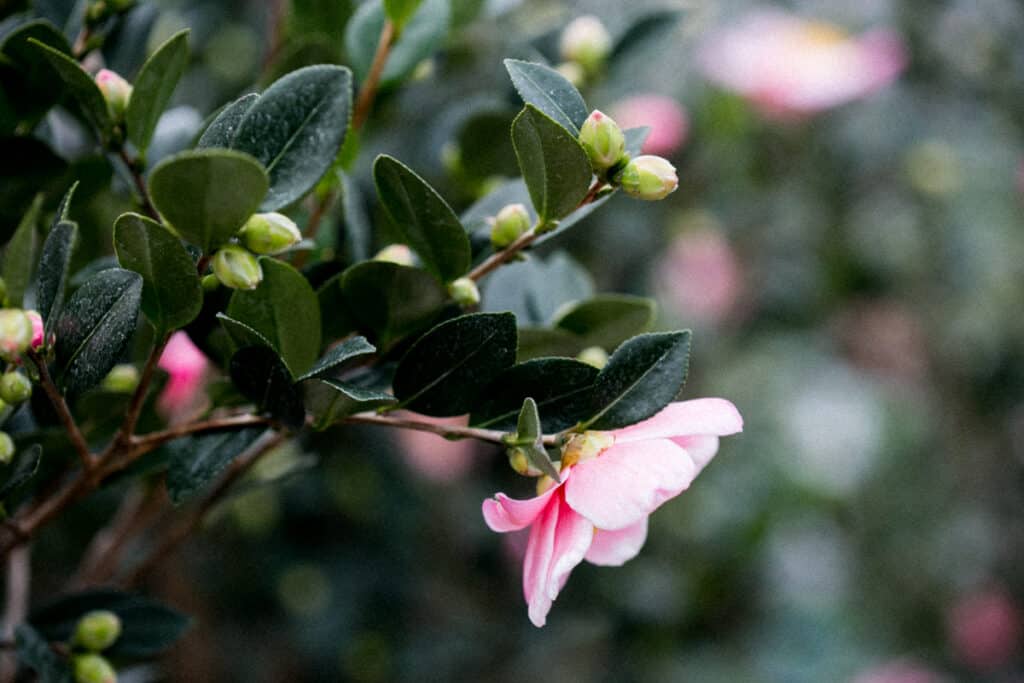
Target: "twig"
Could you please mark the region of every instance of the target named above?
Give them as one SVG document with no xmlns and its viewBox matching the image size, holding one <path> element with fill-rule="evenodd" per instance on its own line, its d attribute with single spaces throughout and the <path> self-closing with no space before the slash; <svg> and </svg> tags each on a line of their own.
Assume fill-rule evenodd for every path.
<svg viewBox="0 0 1024 683">
<path fill-rule="evenodd" d="M 251 414 L 213 418 L 198 422 L 188 423 L 136 437 L 132 441 L 132 450 L 127 454 L 133 459 L 158 447 L 163 444 L 185 436 L 202 433 L 256 425 L 270 425 L 273 421 L 267 417 Z"/>
<path fill-rule="evenodd" d="M 123 422 L 117 436 L 111 446 L 111 450 L 118 448 L 130 442 L 134 434 L 136 426 L 142 410 L 148 390 L 163 352 L 170 338 L 170 334 L 165 334 L 157 343 L 152 350 L 144 366 L 137 386 L 132 396 Z"/>
<path fill-rule="evenodd" d="M 1 635 L 7 643 L 13 638 L 16 626 L 24 620 L 27 614 L 31 582 L 30 548 L 22 545 L 8 556 L 5 597 L 6 604 L 3 612 L 2 631 Z M 2 667 L 0 667 L 0 681 L 14 681 L 17 670 L 17 661 L 12 655 L 2 657 Z"/>
<path fill-rule="evenodd" d="M 92 454 L 65 400 L 56 387 L 49 373 L 45 360 L 33 351 L 28 354 L 38 370 L 40 379 L 39 383 L 48 397 L 65 429 L 74 448 L 78 455 L 84 470 L 88 472 L 96 465 L 96 459 Z"/>
<path fill-rule="evenodd" d="M 130 157 L 122 144 L 117 150 L 118 155 L 127 168 L 133 180 L 136 190 L 140 197 L 140 201 L 146 214 L 154 220 L 159 222 L 160 218 L 159 214 L 152 203 L 146 184 L 139 167 L 139 161 Z"/>
<path fill-rule="evenodd" d="M 428 432 L 448 438 L 470 438 L 501 445 L 505 444 L 503 438 L 507 433 L 502 431 L 468 427 L 445 425 L 371 413 L 362 413 L 347 417 L 344 421 L 350 424 L 361 424 L 382 426 Z M 544 436 L 545 445 L 557 445 L 559 436 L 555 435 Z"/>
</svg>

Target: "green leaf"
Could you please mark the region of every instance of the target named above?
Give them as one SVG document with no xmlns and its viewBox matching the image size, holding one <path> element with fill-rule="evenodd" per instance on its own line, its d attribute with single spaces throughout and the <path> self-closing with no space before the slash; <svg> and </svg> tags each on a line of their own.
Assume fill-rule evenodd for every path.
<svg viewBox="0 0 1024 683">
<path fill-rule="evenodd" d="M 41 683 L 72 683 L 72 674 L 68 661 L 58 655 L 51 646 L 49 641 L 29 624 L 24 623 L 17 626 L 15 634 L 18 659 L 38 674 Z"/>
<path fill-rule="evenodd" d="M 228 335 L 233 345 L 233 351 L 249 346 L 267 346 L 272 348 L 273 346 L 269 340 L 253 328 L 222 313 L 217 312 L 216 316 L 222 327 Z"/>
<path fill-rule="evenodd" d="M 378 194 L 393 223 L 402 234 L 405 241 L 419 256 L 425 268 L 446 283 L 464 275 L 470 267 L 471 251 L 468 238 L 453 210 L 422 178 L 393 157 L 382 155 L 375 160 L 373 172 Z"/>
<path fill-rule="evenodd" d="M 238 125 L 231 147 L 250 154 L 265 166 L 270 178 L 270 187 L 260 207 L 264 211 L 276 210 L 292 203 L 306 194 L 328 170 L 342 146 L 348 126 L 351 107 L 351 73 L 348 68 L 332 65 L 316 65 L 297 70 L 276 81 L 254 103 Z"/>
<path fill-rule="evenodd" d="M 37 443 L 25 449 L 19 451 L 13 463 L 6 467 L 9 471 L 6 478 L 0 486 L 0 501 L 4 501 L 33 478 L 38 470 L 42 454 L 42 447 Z"/>
<path fill-rule="evenodd" d="M 579 354 L 585 347 L 580 339 L 574 335 L 561 330 L 538 327 L 520 327 L 519 332 L 519 346 L 517 357 L 520 362 L 546 357 L 573 357 Z"/>
<path fill-rule="evenodd" d="M 451 9 L 449 0 L 423 0 L 414 14 L 405 25 L 389 53 L 381 79 L 381 85 L 387 86 L 407 78 L 422 61 L 430 57 L 443 44 L 449 28 Z M 360 5 L 346 27 L 345 38 L 346 51 L 357 78 L 363 81 L 369 72 L 385 20 L 385 10 L 381 0 L 370 0 Z"/>
<path fill-rule="evenodd" d="M 293 429 L 301 428 L 305 419 L 305 413 L 301 391 L 292 379 L 292 375 L 277 352 L 267 346 L 251 346 L 241 349 L 232 356 L 229 366 L 229 372 L 233 383 L 242 394 L 255 403 L 260 409 Z"/>
<path fill-rule="evenodd" d="M 550 434 L 571 427 L 592 414 L 592 400 L 590 392 L 598 375 L 598 369 L 570 358 L 538 358 L 514 366 L 506 370 L 487 386 L 483 396 L 473 410 L 470 423 L 475 426 L 504 430 L 512 429 L 524 400 L 529 397 L 535 400 L 541 412 L 543 430 Z"/>
<path fill-rule="evenodd" d="M 56 26 L 43 18 L 23 23 L 6 34 L 0 42 L 0 77 L 3 81 L 3 92 L 16 120 L 26 122 L 30 127 L 58 101 L 63 93 L 63 89 L 52 87 L 60 77 L 48 60 L 29 39 L 34 40 L 47 45 L 65 54 L 70 54 L 71 48 L 65 36 Z"/>
<path fill-rule="evenodd" d="M 621 63 L 624 56 L 634 48 L 640 49 L 645 46 L 654 45 L 659 39 L 675 30 L 682 13 L 679 9 L 662 8 L 651 11 L 638 17 L 630 27 L 616 40 L 608 59 L 608 63 L 613 64 Z"/>
<path fill-rule="evenodd" d="M 513 177 L 519 174 L 513 148 L 508 133 L 514 118 L 518 111 L 500 110 L 483 110 L 472 115 L 460 126 L 456 138 L 457 149 L 465 151 L 460 156 L 459 170 L 477 179 L 485 180 L 492 177 Z"/>
<path fill-rule="evenodd" d="M 317 295 L 321 313 L 322 343 L 342 338 L 355 330 L 356 325 L 346 303 L 342 286 L 344 273 L 338 273 L 323 283 L 317 291 Z"/>
<path fill-rule="evenodd" d="M 571 302 L 590 297 L 594 290 L 593 282 L 585 269 L 564 252 L 556 252 L 544 260 L 536 258 L 506 265 L 493 273 L 485 280 L 483 291 L 483 311 L 510 311 L 516 314 L 518 324 L 522 326 L 548 324 L 559 308 Z"/>
<path fill-rule="evenodd" d="M 381 261 L 367 261 L 348 268 L 343 274 L 342 289 L 348 309 L 361 331 L 371 333 L 378 346 L 388 348 L 395 341 L 429 326 L 441 313 L 447 300 L 447 294 L 437 280 L 424 270 Z"/>
<path fill-rule="evenodd" d="M 189 62 L 188 29 L 177 33 L 157 48 L 142 66 L 133 84 L 133 91 L 125 112 L 125 122 L 128 138 L 142 153 L 148 148 L 158 121 L 170 100 L 174 90 Z"/>
<path fill-rule="evenodd" d="M 166 482 L 167 490 L 172 503 L 177 506 L 190 499 L 203 490 L 266 430 L 262 426 L 245 429 L 187 437 L 171 443 Z"/>
<path fill-rule="evenodd" d="M 589 158 L 579 142 L 561 125 L 530 104 L 513 121 L 512 138 L 517 158 L 533 204 L 541 220 L 545 222 L 556 221 L 573 212 L 588 193 L 592 176 Z"/>
<path fill-rule="evenodd" d="M 522 451 L 533 466 L 556 482 L 560 482 L 560 476 L 543 445 L 543 433 L 540 417 L 537 406 L 534 400 L 528 397 L 524 401 L 518 416 L 516 431 L 512 443 Z"/>
<path fill-rule="evenodd" d="M 341 365 L 355 358 L 375 353 L 376 348 L 363 337 L 359 336 L 343 341 L 332 348 L 305 373 L 297 379 L 301 381 L 314 378 L 326 378 Z"/>
<path fill-rule="evenodd" d="M 37 308 L 44 321 L 47 332 L 53 330 L 62 310 L 68 281 L 72 254 L 77 240 L 78 226 L 74 222 L 59 220 L 53 227 L 45 240 L 38 265 L 36 294 Z"/>
<path fill-rule="evenodd" d="M 321 328 L 319 301 L 309 282 L 292 266 L 271 258 L 264 257 L 259 260 L 265 277 L 257 288 L 252 290 L 237 290 L 232 296 L 226 311 L 228 316 L 251 327 L 270 342 L 271 347 L 278 352 L 293 375 L 299 375 L 309 369 L 319 356 Z"/>
<path fill-rule="evenodd" d="M 28 41 L 37 47 L 50 63 L 80 106 L 85 117 L 98 133 L 102 141 L 106 139 L 110 133 L 113 125 L 107 103 L 102 93 L 91 75 L 84 70 L 73 58 L 31 37 Z"/>
<path fill-rule="evenodd" d="M 613 349 L 627 339 L 648 329 L 654 320 L 656 312 L 655 302 L 651 299 L 626 295 L 606 294 L 584 301 L 568 305 L 560 311 L 554 323 L 555 327 L 577 335 L 586 346 L 598 346 L 608 350 Z"/>
<path fill-rule="evenodd" d="M 314 428 L 321 430 L 349 415 L 395 404 L 395 397 L 382 390 L 368 387 L 362 387 L 352 382 L 343 382 L 331 379 L 313 379 L 302 382 L 306 409 L 315 416 Z"/>
<path fill-rule="evenodd" d="M 439 417 L 462 415 L 469 412 L 476 406 L 482 389 L 503 371 L 514 364 L 517 341 L 515 318 L 511 313 L 478 313 L 463 316 L 441 323 L 415 342 L 399 363 L 393 382 L 393 389 L 402 406 L 424 414 Z"/>
<path fill-rule="evenodd" d="M 72 295 L 56 323 L 56 360 L 63 369 L 60 380 L 68 394 L 77 394 L 98 384 L 120 360 L 127 348 L 135 329 L 140 306 L 143 278 L 137 273 L 117 268 L 111 268 L 95 274 Z"/>
<path fill-rule="evenodd" d="M 602 430 L 616 429 L 634 424 L 653 416 L 676 398 L 687 378 L 691 332 L 683 331 L 640 335 L 622 344 L 611 356 L 608 363 L 598 376 L 594 388 L 594 405 L 598 412 L 586 423 L 586 428 Z"/>
<path fill-rule="evenodd" d="M 208 149 L 182 152 L 164 159 L 150 172 L 149 187 L 153 203 L 178 234 L 208 254 L 229 240 L 257 209 L 267 192 L 268 176 L 258 161 L 250 156 L 235 151 Z"/>
<path fill-rule="evenodd" d="M 102 653 L 110 658 L 141 659 L 156 656 L 179 639 L 189 627 L 190 619 L 180 613 L 146 597 L 111 589 L 97 589 L 63 596 L 36 610 L 29 616 L 29 621 L 46 639 L 57 642 L 69 642 L 78 621 L 86 613 L 96 610 L 108 610 L 117 614 L 121 621 L 122 633 L 114 644 Z"/>
<path fill-rule="evenodd" d="M 556 70 L 542 64 L 510 59 L 506 59 L 504 63 L 516 89 L 525 103 L 538 109 L 576 136 L 590 112 L 578 90 L 563 76 Z"/>
<path fill-rule="evenodd" d="M 238 126 L 259 98 L 257 93 L 249 93 L 223 107 L 202 134 L 196 144 L 196 148 L 230 148 Z"/>
<path fill-rule="evenodd" d="M 422 3 L 422 0 L 383 0 L 383 5 L 385 13 L 399 31 L 403 28 L 415 13 Z"/>
<path fill-rule="evenodd" d="M 4 252 L 3 261 L 3 276 L 7 292 L 7 305 L 20 308 L 23 304 L 23 297 L 31 278 L 32 268 L 35 262 L 36 238 L 36 231 L 44 197 L 41 192 L 35 198 L 16 229 Z"/>
<path fill-rule="evenodd" d="M 180 240 L 161 225 L 139 214 L 127 213 L 118 217 L 114 227 L 114 247 L 120 265 L 141 275 L 143 279 L 141 309 L 160 335 L 183 327 L 197 317 L 202 308 L 203 294 L 195 264 Z"/>
</svg>

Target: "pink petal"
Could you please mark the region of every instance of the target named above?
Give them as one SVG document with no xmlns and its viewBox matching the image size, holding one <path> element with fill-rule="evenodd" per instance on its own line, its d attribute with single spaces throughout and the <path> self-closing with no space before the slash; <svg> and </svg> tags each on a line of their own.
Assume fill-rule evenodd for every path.
<svg viewBox="0 0 1024 683">
<path fill-rule="evenodd" d="M 724 436 L 742 431 L 743 420 L 735 406 L 727 400 L 715 398 L 706 398 L 672 403 L 655 415 L 647 420 L 614 432 L 616 444 L 633 442 L 641 440 L 699 435 L 711 435 Z"/>
<path fill-rule="evenodd" d="M 648 524 L 648 517 L 645 516 L 638 522 L 619 530 L 610 531 L 606 530 L 599 530 L 595 531 L 593 540 L 584 559 L 593 564 L 603 566 L 620 566 L 637 555 L 646 540 Z"/>
<path fill-rule="evenodd" d="M 678 437 L 670 439 L 677 445 L 684 448 L 698 469 L 698 474 L 706 466 L 718 451 L 720 439 L 716 436 L 698 435 L 696 436 Z"/>
<path fill-rule="evenodd" d="M 512 499 L 501 493 L 496 494 L 494 498 L 485 500 L 482 506 L 483 515 L 486 523 L 493 531 L 501 533 L 520 530 L 532 524 L 542 512 L 549 499 L 559 487 L 553 488 L 534 498 L 523 500 Z"/>
<path fill-rule="evenodd" d="M 652 439 L 639 443 L 635 442 L 617 443 L 596 458 L 577 465 L 565 484 L 565 497 L 568 504 L 602 530 L 618 530 L 639 522 L 667 500 L 677 495 L 687 488 L 699 471 L 695 462 L 685 450 L 667 439 Z"/>
<path fill-rule="evenodd" d="M 546 616 L 571 572 L 584 558 L 594 536 L 593 525 L 566 505 L 560 487 L 558 495 L 552 498 L 531 528 L 524 563 L 523 586 L 530 620 L 535 626 L 542 627 L 546 622 Z"/>
</svg>

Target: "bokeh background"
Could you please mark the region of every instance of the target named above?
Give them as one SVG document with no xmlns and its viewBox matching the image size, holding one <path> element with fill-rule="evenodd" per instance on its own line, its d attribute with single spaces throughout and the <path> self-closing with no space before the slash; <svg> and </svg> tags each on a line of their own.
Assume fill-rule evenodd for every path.
<svg viewBox="0 0 1024 683">
<path fill-rule="evenodd" d="M 575 16 L 594 13 L 616 37 L 653 10 L 682 9 L 678 21 L 659 21 L 583 90 L 590 105 L 671 136 L 661 150 L 679 168 L 680 189 L 665 202 L 641 205 L 619 197 L 543 250 L 568 252 L 591 272 L 597 289 L 658 297 L 658 329 L 694 328 L 694 353 L 685 397 L 720 396 L 734 400 L 747 421 L 744 434 L 730 438 L 690 491 L 656 512 L 644 552 L 619 570 L 580 565 L 541 631 L 530 625 L 521 596 L 519 541 L 488 532 L 478 507 L 496 489 L 525 497 L 531 484 L 513 474 L 499 451 L 425 436 L 349 429 L 320 436 L 265 463 L 260 475 L 280 481 L 237 496 L 148 586 L 198 618 L 196 628 L 168 660 L 172 681 L 619 681 L 936 683 L 947 681 L 1024 682 L 1020 613 L 1024 587 L 1024 231 L 1021 161 L 1024 156 L 1024 6 L 1017 0 L 818 0 L 792 2 L 452 0 L 451 28 L 442 48 L 406 85 L 383 93 L 352 176 L 365 197 L 373 197 L 367 171 L 376 151 L 392 153 L 420 171 L 461 210 L 516 165 L 503 131 L 520 105 L 500 63 L 504 56 L 557 59 L 557 33 Z M 343 34 L 355 0 L 161 0 L 150 18 L 131 28 L 142 50 L 189 26 L 194 59 L 157 136 L 164 152 L 182 147 L 217 106 L 307 62 L 346 62 Z M 775 8 L 858 35 L 882 27 L 900 35 L 908 60 L 897 80 L 862 97 L 816 112 L 782 116 L 710 82 L 701 70 L 700 51 L 756 8 Z M 79 220 L 94 225 L 93 255 L 102 253 L 122 201 L 100 191 Z M 328 216 L 325 238 L 344 241 L 341 222 Z M 130 74 L 137 57 L 126 49 L 114 66 Z M 78 161 L 103 186 L 104 164 Z M 124 672 L 125 680 L 149 680 L 154 671 Z M 67 1 L 35 2 L 59 14 Z"/>
</svg>

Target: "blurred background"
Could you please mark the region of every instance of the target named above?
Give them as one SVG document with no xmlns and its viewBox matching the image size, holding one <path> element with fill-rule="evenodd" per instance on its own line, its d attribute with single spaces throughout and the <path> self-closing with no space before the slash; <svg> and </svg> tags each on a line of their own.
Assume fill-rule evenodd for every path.
<svg viewBox="0 0 1024 683">
<path fill-rule="evenodd" d="M 597 14 L 612 36 L 641 32 L 582 88 L 588 102 L 626 125 L 652 125 L 648 150 L 673 160 L 681 186 L 667 201 L 642 205 L 618 197 L 541 252 L 567 251 L 591 272 L 596 289 L 658 298 L 657 329 L 693 328 L 694 353 L 684 398 L 720 396 L 734 401 L 747 421 L 690 489 L 653 516 L 650 538 L 640 556 L 618 570 L 580 565 L 541 631 L 529 624 L 520 590 L 521 538 L 493 535 L 482 522 L 479 503 L 498 489 L 525 498 L 532 484 L 514 475 L 500 451 L 425 435 L 349 430 L 319 436 L 266 462 L 260 474 L 286 480 L 239 495 L 152 581 L 150 588 L 197 617 L 197 627 L 169 659 L 171 678 L 183 681 L 621 681 L 933 683 L 959 681 L 1024 682 L 1020 612 L 1024 595 L 1024 194 L 1024 6 L 1017 0 L 809 0 L 803 2 L 452 0 L 448 34 L 434 57 L 417 65 L 410 81 L 384 92 L 363 138 L 351 196 L 374 216 L 368 166 L 376 152 L 393 153 L 425 176 L 461 211 L 516 168 L 506 130 L 520 105 L 500 61 L 510 56 L 559 62 L 558 34 L 574 16 Z M 144 52 L 184 26 L 192 29 L 193 62 L 158 133 L 160 154 L 186 145 L 205 117 L 222 104 L 308 62 L 346 62 L 344 32 L 356 0 L 163 0 L 133 28 Z M 96 224 L 94 248 L 100 254 L 121 204 L 100 192 L 80 220 Z M 344 223 L 329 216 L 321 239 L 345 243 Z M 107 59 L 128 75 L 137 63 L 128 49 Z"/>
</svg>

